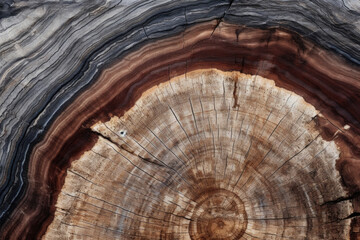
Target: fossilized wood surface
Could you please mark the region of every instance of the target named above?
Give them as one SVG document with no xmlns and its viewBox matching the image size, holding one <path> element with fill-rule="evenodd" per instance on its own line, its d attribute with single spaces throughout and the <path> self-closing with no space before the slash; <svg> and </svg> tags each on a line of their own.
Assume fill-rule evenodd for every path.
<svg viewBox="0 0 360 240">
<path fill-rule="evenodd" d="M 147 91 L 123 117 L 112 117 L 110 121 L 97 123 L 90 128 L 100 136 L 97 143 L 70 167 L 56 206 L 55 218 L 44 237 L 48 239 L 60 239 L 77 235 L 99 238 L 140 239 L 241 239 L 278 239 L 292 237 L 315 239 L 345 239 L 349 237 L 350 219 L 344 219 L 354 211 L 350 202 L 331 205 L 325 204 L 330 200 L 346 194 L 339 180 L 340 176 L 335 169 L 335 161 L 340 157 L 335 142 L 324 141 L 315 127 L 314 117 L 318 114 L 316 110 L 297 95 L 275 86 L 274 82 L 260 77 L 231 72 L 223 72 L 212 70 L 199 70 L 173 79 Z"/>
<path fill-rule="evenodd" d="M 156 224 L 163 229 L 162 237 L 172 239 L 174 235 L 166 235 L 178 226 L 187 225 L 191 234 L 179 236 L 196 238 L 206 231 L 216 237 L 225 237 L 231 226 L 237 226 L 232 235 L 252 239 L 249 235 L 257 231 L 258 237 L 279 239 L 291 236 L 300 239 L 310 236 L 322 239 L 359 238 L 360 144 L 360 69 L 359 2 L 350 0 L 338 1 L 181 1 L 134 1 L 48 2 L 34 1 L 6 1 L 0 11 L 0 140 L 0 238 L 11 239 L 51 238 L 63 230 L 72 237 L 122 237 L 139 236 L 152 239 L 159 237 L 153 228 Z M 276 116 L 269 112 L 267 124 L 259 126 L 263 112 L 255 111 L 249 117 L 241 104 L 255 96 L 260 106 L 267 106 L 262 97 L 271 96 L 272 91 L 247 97 L 242 88 L 256 78 L 253 83 L 292 95 L 289 100 L 300 99 L 294 106 L 306 108 L 311 121 L 307 124 L 276 128 L 273 134 L 283 133 L 284 145 L 298 126 L 308 130 L 317 146 L 329 146 L 318 155 L 316 151 L 305 161 L 325 165 L 304 167 L 297 161 L 301 154 L 274 173 L 279 179 L 270 178 L 265 170 L 274 171 L 275 165 L 260 164 L 255 156 L 278 145 L 272 136 L 267 142 L 265 129 L 279 122 L 269 120 Z M 105 179 L 109 164 L 104 158 L 93 173 L 85 171 L 95 167 L 85 164 L 93 157 L 92 149 L 110 155 L 116 153 L 105 150 L 109 145 L 155 176 L 175 178 L 172 183 L 181 188 L 191 185 L 187 196 L 192 201 L 177 203 L 193 213 L 188 216 L 172 206 L 168 199 L 157 201 L 154 195 L 176 197 L 173 192 L 150 191 L 145 201 L 155 205 L 145 205 L 136 211 L 178 222 L 174 225 L 161 223 L 155 219 L 144 222 L 137 216 L 126 217 L 117 207 L 125 203 L 128 209 L 139 207 L 137 202 L 128 199 L 134 188 L 125 189 L 122 193 L 102 190 L 115 179 Z M 135 139 L 132 130 L 127 129 L 125 138 L 119 138 L 101 127 L 100 122 L 108 124 L 115 133 L 125 117 L 163 109 L 165 103 L 173 106 L 174 112 L 192 132 L 196 120 L 185 114 L 194 112 L 199 129 L 204 127 L 202 136 L 196 129 L 192 145 L 183 140 L 184 135 L 179 135 L 181 141 L 168 149 L 182 149 L 202 158 L 201 154 L 213 149 L 219 158 L 204 159 L 199 163 L 184 157 L 194 168 L 181 168 L 173 153 L 163 146 L 155 136 L 135 124 L 131 127 L 144 130 Z M 202 147 L 209 137 L 209 129 L 221 129 L 224 138 L 229 138 L 226 125 L 212 126 L 214 116 L 209 113 L 210 128 L 204 126 L 196 96 L 205 96 L 200 89 L 188 90 L 176 87 L 175 82 L 187 86 L 185 75 L 205 72 L 209 69 L 220 76 L 229 75 L 225 83 L 214 81 L 211 94 L 219 94 L 223 88 L 229 93 L 225 108 L 219 102 L 211 103 L 221 117 L 225 117 L 246 142 L 226 158 L 230 143 L 214 133 L 215 147 Z M 239 183 L 248 186 L 246 180 L 256 186 L 267 181 L 279 181 L 278 185 L 265 187 L 264 199 L 285 189 L 284 198 L 271 200 L 276 205 L 260 212 L 260 194 L 252 197 L 253 204 L 233 186 L 235 177 L 240 177 Z M 94 219 L 110 229 L 77 228 L 61 224 L 61 211 L 70 211 L 67 204 L 63 210 L 55 207 L 73 200 L 73 214 L 64 222 Z M 167 90 L 170 78 L 176 88 L 163 94 L 174 94 L 174 98 L 155 100 L 150 110 L 133 113 L 143 99 L 152 97 L 151 93 Z M 217 202 L 230 198 L 236 208 L 228 211 L 223 205 L 222 223 L 201 212 L 206 209 L 215 214 Z M 143 135 L 151 137 L 155 155 L 161 162 L 148 156 L 130 140 L 147 141 L 138 137 Z M 156 133 L 175 118 L 169 117 L 158 126 L 145 125 L 158 136 L 170 141 L 169 131 L 179 132 L 171 127 Z M 238 112 L 249 127 L 248 136 L 240 131 L 232 114 Z M 215 179 L 228 181 L 229 185 L 202 193 L 194 190 L 209 186 L 219 186 Z M 125 170 L 134 170 L 134 184 L 138 184 L 139 168 L 125 164 Z M 201 174 L 217 174 L 214 180 L 195 182 Z M 301 171 L 299 182 L 310 183 L 290 186 L 292 175 Z M 269 221 L 251 219 L 255 216 L 276 216 L 280 218 Z M 176 90 L 190 95 L 186 102 L 176 95 Z M 79 198 L 64 200 L 65 192 L 78 194 Z M 90 197 L 100 197 L 101 190 L 106 193 L 106 203 Z M 84 197 L 92 205 L 76 208 Z M 178 213 L 186 218 L 165 215 L 165 211 Z M 276 154 L 286 157 L 292 153 L 285 149 Z M 323 153 L 332 155 L 325 161 L 313 161 L 322 158 Z M 162 208 L 170 208 L 153 214 L 150 209 Z M 175 164 L 172 168 L 164 167 L 166 160 Z M 151 116 L 142 116 L 140 121 L 150 121 Z M 118 175 L 120 182 L 131 175 Z M 181 176 L 189 182 L 178 185 Z M 169 108 L 157 114 L 167 116 Z M 244 152 L 250 141 L 252 151 Z M 284 119 L 298 113 L 290 111 Z M 115 157 L 120 165 L 125 159 Z M 288 230 L 299 223 L 297 230 Z M 152 178 L 146 184 L 156 184 Z M 129 148 L 120 149 L 125 142 Z M 290 222 L 291 217 L 296 217 L 296 222 Z M 242 173 L 230 174 L 237 169 Z M 265 171 L 256 174 L 257 168 Z M 150 105 L 143 101 L 143 108 Z M 136 158 L 131 152 L 145 159 Z M 290 173 L 281 175 L 285 169 Z"/>
</svg>

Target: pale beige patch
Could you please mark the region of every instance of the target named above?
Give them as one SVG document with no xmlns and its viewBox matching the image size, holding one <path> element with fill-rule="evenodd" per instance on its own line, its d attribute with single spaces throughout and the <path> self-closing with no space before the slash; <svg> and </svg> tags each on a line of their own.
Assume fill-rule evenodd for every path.
<svg viewBox="0 0 360 240">
<path fill-rule="evenodd" d="M 132 108 L 121 117 L 114 117 L 106 123 L 100 122 L 91 127 L 101 136 L 93 149 L 87 152 L 78 160 L 72 163 L 57 203 L 55 217 L 44 238 L 50 239 L 215 239 L 220 236 L 224 239 L 232 239 L 236 237 L 267 239 L 349 239 L 350 219 L 345 219 L 353 210 L 349 200 L 333 204 L 325 203 L 346 195 L 340 183 L 340 178 L 334 163 L 339 157 L 339 151 L 334 143 L 323 140 L 315 127 L 314 118 L 318 113 L 314 107 L 304 101 L 302 97 L 284 89 L 276 87 L 274 81 L 257 76 L 248 75 L 237 72 L 224 72 L 213 69 L 204 69 L 187 73 L 152 88 L 145 92 Z M 231 229 L 235 234 L 229 234 L 226 229 Z"/>
</svg>

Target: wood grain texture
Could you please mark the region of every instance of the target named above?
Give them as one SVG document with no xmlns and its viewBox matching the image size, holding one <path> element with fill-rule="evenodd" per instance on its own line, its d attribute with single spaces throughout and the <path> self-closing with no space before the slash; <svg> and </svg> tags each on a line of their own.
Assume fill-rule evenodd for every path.
<svg viewBox="0 0 360 240">
<path fill-rule="evenodd" d="M 359 81 L 360 71 L 360 6 L 357 0 L 332 1 L 328 0 L 300 1 L 220 1 L 216 0 L 152 1 L 71 1 L 5 0 L 0 6 L 0 230 L 0 239 L 40 239 L 56 216 L 56 206 L 66 178 L 72 175 L 68 171 L 83 155 L 104 140 L 105 133 L 91 128 L 98 122 L 106 123 L 115 117 L 120 119 L 146 91 L 159 84 L 194 71 L 222 70 L 226 74 L 233 71 L 255 77 L 262 77 L 273 80 L 277 87 L 302 97 L 317 110 L 312 120 L 313 131 L 320 134 L 318 138 L 336 145 L 338 157 L 327 174 L 329 182 L 316 182 L 317 188 L 332 192 L 332 186 L 339 186 L 324 202 L 317 199 L 312 200 L 321 205 L 321 214 L 312 220 L 336 219 L 321 226 L 334 238 L 343 223 L 343 238 L 360 239 L 359 203 L 360 141 L 360 85 Z M 233 218 L 234 213 L 224 214 L 222 218 L 232 218 L 230 222 L 212 221 L 209 215 L 202 215 L 203 202 L 210 206 L 215 201 L 234 197 L 237 206 L 236 215 L 246 215 L 239 210 L 245 201 L 238 194 L 225 188 L 221 190 L 214 190 L 214 198 L 205 194 L 198 196 L 199 205 L 195 214 L 201 220 L 198 227 L 190 227 L 201 234 L 212 229 L 225 229 L 246 224 L 245 229 L 251 229 L 249 219 Z M 232 108 L 239 108 L 242 98 L 238 83 L 234 80 Z M 143 163 L 162 170 L 161 162 L 144 157 Z M 305 172 L 304 180 L 311 181 L 314 173 Z M 198 103 L 194 100 L 192 108 L 197 111 Z M 207 207 L 214 215 L 216 207 Z M 295 192 L 304 185 L 294 185 Z M 310 207 L 298 211 L 312 212 Z M 197 151 L 206 151 L 201 144 Z M 324 239 L 327 233 L 316 238 Z M 87 238 L 80 235 L 72 235 L 78 238 Z M 305 239 L 301 234 L 294 238 Z M 214 226 L 204 231 L 206 225 Z M 179 112 L 191 112 L 191 108 Z M 305 197 L 299 193 L 298 200 Z M 224 232 L 216 236 L 226 236 Z"/>
<path fill-rule="evenodd" d="M 329 205 L 325 203 L 346 193 L 341 185 L 335 163 L 340 154 L 334 142 L 324 141 L 315 127 L 314 117 L 319 113 L 313 107 L 296 94 L 275 86 L 273 81 L 257 76 L 214 70 L 198 70 L 172 79 L 145 92 L 132 108 L 121 117 L 113 117 L 109 121 L 97 123 L 90 128 L 99 135 L 99 139 L 92 149 L 86 152 L 70 167 L 56 206 L 55 218 L 44 238 L 49 239 L 60 239 L 86 235 L 90 238 L 117 239 L 284 239 L 291 237 L 315 239 L 345 239 L 349 237 L 350 219 L 346 219 L 353 211 L 351 202 Z"/>
</svg>

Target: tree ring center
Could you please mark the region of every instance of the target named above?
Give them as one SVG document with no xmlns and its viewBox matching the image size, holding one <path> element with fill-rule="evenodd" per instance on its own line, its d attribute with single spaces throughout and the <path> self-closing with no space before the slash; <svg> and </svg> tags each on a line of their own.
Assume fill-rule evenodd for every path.
<svg viewBox="0 0 360 240">
<path fill-rule="evenodd" d="M 247 216 L 244 204 L 238 195 L 230 191 L 222 189 L 209 191 L 204 193 L 197 199 L 197 203 L 193 213 L 189 228 L 189 231 L 191 239 L 222 239 L 226 240 L 239 239 L 245 232 L 247 225 Z"/>
</svg>

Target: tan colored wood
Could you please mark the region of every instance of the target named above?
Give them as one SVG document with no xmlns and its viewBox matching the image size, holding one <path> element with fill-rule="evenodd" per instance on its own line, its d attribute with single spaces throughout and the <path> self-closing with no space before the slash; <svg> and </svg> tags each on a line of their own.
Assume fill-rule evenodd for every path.
<svg viewBox="0 0 360 240">
<path fill-rule="evenodd" d="M 335 143 L 323 140 L 316 128 L 314 120 L 319 113 L 301 97 L 289 91 L 276 87 L 273 81 L 259 76 L 246 75 L 238 72 L 224 72 L 213 69 L 193 71 L 147 90 L 133 107 L 121 117 L 113 116 L 109 122 L 97 122 L 91 129 L 100 135 L 98 142 L 68 169 L 64 186 L 59 196 L 54 220 L 48 229 L 44 239 L 234 239 L 345 239 L 349 237 L 350 219 L 344 219 L 354 211 L 348 200 L 333 204 L 326 203 L 346 195 L 340 183 L 340 178 L 335 168 L 335 162 L 339 157 L 339 151 Z"/>
</svg>

